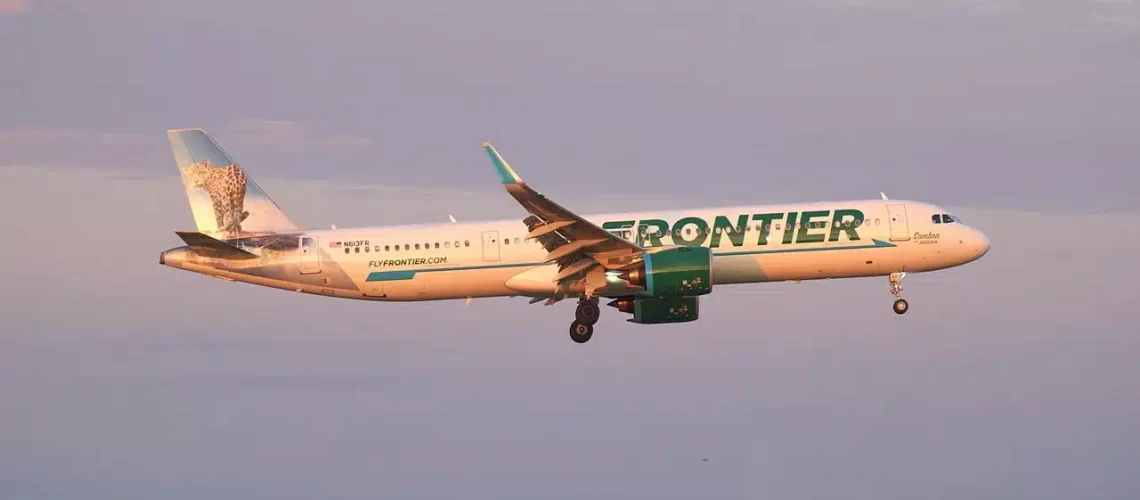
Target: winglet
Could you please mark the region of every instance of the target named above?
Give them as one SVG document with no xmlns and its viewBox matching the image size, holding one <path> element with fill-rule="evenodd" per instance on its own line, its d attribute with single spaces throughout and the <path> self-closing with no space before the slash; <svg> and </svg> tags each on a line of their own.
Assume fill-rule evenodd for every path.
<svg viewBox="0 0 1140 500">
<path fill-rule="evenodd" d="M 483 146 L 495 167 L 503 185 L 524 185 L 525 183 L 521 178 L 510 166 L 497 151 L 490 142 L 484 142 Z"/>
</svg>

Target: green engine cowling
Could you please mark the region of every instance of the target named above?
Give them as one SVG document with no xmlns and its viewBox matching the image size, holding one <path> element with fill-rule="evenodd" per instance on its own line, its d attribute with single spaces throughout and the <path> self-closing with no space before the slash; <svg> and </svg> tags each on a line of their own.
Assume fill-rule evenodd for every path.
<svg viewBox="0 0 1140 500">
<path fill-rule="evenodd" d="M 697 320 L 699 315 L 699 297 L 635 298 L 626 297 L 617 299 L 607 304 L 634 316 L 627 321 L 634 323 L 643 324 L 682 323 Z"/>
<path fill-rule="evenodd" d="M 621 277 L 633 285 L 644 288 L 643 294 L 655 297 L 691 297 L 710 293 L 712 289 L 711 271 L 712 259 L 711 249 L 704 247 L 679 247 L 644 255 L 642 262 L 635 267 L 624 272 Z"/>
</svg>

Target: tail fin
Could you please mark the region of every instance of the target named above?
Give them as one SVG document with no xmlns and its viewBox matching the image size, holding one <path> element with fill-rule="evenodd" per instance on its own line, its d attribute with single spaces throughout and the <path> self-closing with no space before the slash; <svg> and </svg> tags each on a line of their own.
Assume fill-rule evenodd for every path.
<svg viewBox="0 0 1140 500">
<path fill-rule="evenodd" d="M 291 231 L 299 229 L 268 196 L 217 144 L 206 132 L 200 129 L 167 130 L 168 136 L 190 204 L 198 231 L 219 239 L 230 239 L 261 234 Z"/>
</svg>

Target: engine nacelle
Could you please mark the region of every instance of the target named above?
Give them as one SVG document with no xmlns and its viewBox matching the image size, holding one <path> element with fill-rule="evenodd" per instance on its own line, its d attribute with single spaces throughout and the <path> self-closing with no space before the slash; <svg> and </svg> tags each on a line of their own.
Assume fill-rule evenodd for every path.
<svg viewBox="0 0 1140 500">
<path fill-rule="evenodd" d="M 622 297 L 612 301 L 607 304 L 621 311 L 633 315 L 629 322 L 641 324 L 679 323 L 695 321 L 699 315 L 699 297 L 634 298 Z"/>
<path fill-rule="evenodd" d="M 659 297 L 697 296 L 710 293 L 713 285 L 711 278 L 712 254 L 711 249 L 704 247 L 678 247 L 644 255 L 643 261 L 633 268 L 623 272 L 620 277 L 633 285 L 644 289 L 643 294 Z"/>
</svg>

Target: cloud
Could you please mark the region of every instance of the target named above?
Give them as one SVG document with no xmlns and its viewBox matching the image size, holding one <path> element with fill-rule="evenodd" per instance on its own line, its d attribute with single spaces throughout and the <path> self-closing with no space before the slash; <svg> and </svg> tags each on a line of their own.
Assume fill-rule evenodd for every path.
<svg viewBox="0 0 1140 500">
<path fill-rule="evenodd" d="M 22 150 L 40 150 L 60 148 L 70 148 L 86 146 L 111 146 L 124 147 L 147 146 L 156 143 L 158 137 L 138 133 L 124 132 L 98 132 L 62 127 L 21 126 L 17 127 L 0 128 L 0 144 L 7 148 Z"/>
<path fill-rule="evenodd" d="M 226 128 L 240 136 L 243 141 L 270 146 L 291 146 L 304 141 L 308 133 L 305 127 L 296 122 L 283 120 L 249 119 L 241 119 L 230 123 Z"/>
<path fill-rule="evenodd" d="M 18 14 L 24 12 L 27 7 L 27 0 L 0 0 L 0 15 L 7 14 Z"/>
<path fill-rule="evenodd" d="M 371 139 L 365 137 L 342 134 L 327 134 L 311 128 L 294 121 L 253 118 L 235 120 L 224 128 L 236 135 L 238 140 L 259 145 L 275 147 L 294 147 L 310 145 L 339 148 L 344 147 L 356 147 L 371 144 Z"/>
<path fill-rule="evenodd" d="M 1017 0 L 968 0 L 969 8 L 973 14 L 981 16 L 996 16 L 1011 13 L 1018 10 L 1019 6 Z"/>
<path fill-rule="evenodd" d="M 1121 14 L 1099 14 L 1091 17 L 1089 21 L 1093 24 L 1112 27 L 1120 30 L 1132 32 L 1140 31 L 1140 16 L 1127 15 Z"/>
<path fill-rule="evenodd" d="M 155 136 L 137 133 L 104 133 L 99 135 L 97 139 L 100 145 L 123 146 L 133 146 L 150 145 L 156 143 L 157 139 Z"/>
<path fill-rule="evenodd" d="M 348 135 L 334 135 L 319 139 L 318 144 L 331 147 L 341 147 L 364 146 L 372 143 L 371 139 L 364 137 Z"/>
<path fill-rule="evenodd" d="M 33 125 L 0 128 L 0 146 L 12 151 L 33 153 L 37 155 L 55 150 L 79 150 L 91 153 L 104 149 L 114 150 L 150 147 L 166 144 L 164 133 L 143 133 L 127 131 L 102 131 L 65 127 L 53 127 Z M 371 138 L 341 133 L 326 133 L 293 121 L 260 119 L 240 119 L 229 123 L 221 128 L 228 134 L 227 140 L 275 148 L 313 147 L 338 149 L 363 147 L 372 144 Z"/>
<path fill-rule="evenodd" d="M 11 127 L 0 129 L 0 144 L 10 148 L 33 149 L 40 149 L 60 146 L 76 140 L 84 135 L 80 132 L 72 129 L 31 126 Z"/>
</svg>

